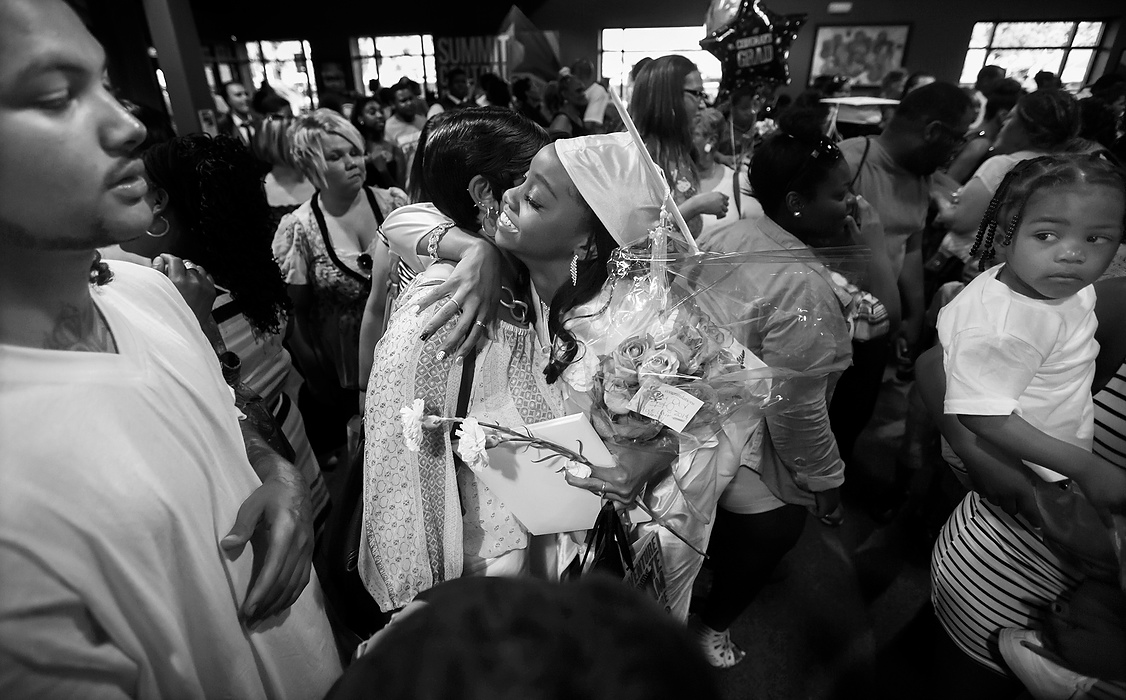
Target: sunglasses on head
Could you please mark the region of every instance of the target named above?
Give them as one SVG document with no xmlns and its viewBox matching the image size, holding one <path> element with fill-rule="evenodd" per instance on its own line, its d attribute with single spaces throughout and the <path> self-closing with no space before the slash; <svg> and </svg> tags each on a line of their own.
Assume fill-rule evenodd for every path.
<svg viewBox="0 0 1126 700">
<path fill-rule="evenodd" d="M 793 189 L 793 184 L 798 182 L 806 173 L 812 164 L 816 163 L 831 165 L 843 159 L 843 154 L 835 142 L 825 137 L 821 137 L 817 143 L 810 143 L 786 133 L 785 136 L 809 148 L 801 166 L 791 180 L 786 189 L 789 191 Z"/>
</svg>

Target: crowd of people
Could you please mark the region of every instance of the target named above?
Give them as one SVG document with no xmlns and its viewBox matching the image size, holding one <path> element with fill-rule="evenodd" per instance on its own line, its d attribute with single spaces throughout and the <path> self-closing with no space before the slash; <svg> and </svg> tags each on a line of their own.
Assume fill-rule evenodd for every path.
<svg viewBox="0 0 1126 700">
<path fill-rule="evenodd" d="M 856 448 L 891 369 L 912 391 L 906 454 L 931 446 L 966 489 L 933 545 L 930 593 L 948 652 L 933 697 L 1126 697 L 1126 336 L 1121 329 L 1126 180 L 1122 165 L 1126 77 L 1104 76 L 1079 100 L 1048 74 L 1028 93 L 999 66 L 987 66 L 971 91 L 920 72 L 887 71 L 884 90 L 897 102 L 846 139 L 823 99 L 848 88 L 830 75 L 791 102 L 760 88 L 710 96 L 697 66 L 679 54 L 644 60 L 632 70 L 626 110 L 620 112 L 589 61 L 579 60 L 550 80 L 448 71 L 442 95 L 429 100 L 410 79 L 367 95 L 327 92 L 320 108 L 295 115 L 283 97 L 233 82 L 219 88 L 227 109 L 215 134 L 176 134 L 109 90 L 103 49 L 62 0 L 0 0 L 0 425 L 0 697 L 192 698 L 719 697 L 714 670 L 751 662 L 730 631 L 808 527 L 841 525 L 843 485 L 860 467 Z M 708 441 L 609 435 L 587 392 L 599 366 L 591 333 L 609 302 L 622 251 L 645 243 L 653 230 L 672 230 L 697 259 L 742 260 L 723 281 L 745 295 L 709 312 L 731 342 L 780 379 L 777 406 L 752 418 L 724 417 Z M 583 565 L 613 554 L 583 532 L 540 532 L 522 522 L 466 457 L 471 425 L 525 426 L 580 413 L 591 420 L 612 457 L 604 466 L 566 470 L 565 481 L 626 513 L 622 545 L 655 541 L 661 555 L 659 602 Z M 876 507 L 898 507 L 916 464 L 906 461 Z M 711 587 L 695 586 L 707 553 Z"/>
</svg>

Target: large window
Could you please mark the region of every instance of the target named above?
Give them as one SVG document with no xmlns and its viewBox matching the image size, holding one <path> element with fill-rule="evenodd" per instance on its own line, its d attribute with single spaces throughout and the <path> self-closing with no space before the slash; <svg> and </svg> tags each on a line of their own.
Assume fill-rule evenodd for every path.
<svg viewBox="0 0 1126 700">
<path fill-rule="evenodd" d="M 1067 87 L 1076 89 L 1086 83 L 1099 51 L 1106 24 L 1098 21 L 1063 21 L 1059 22 L 975 22 L 960 81 L 963 85 L 973 85 L 979 70 L 986 65 L 998 65 L 1006 69 L 1008 76 L 1018 80 L 1028 89 L 1035 89 L 1033 78 L 1039 71 L 1048 71 L 1056 74 Z"/>
<path fill-rule="evenodd" d="M 436 68 L 434 56 L 434 43 L 432 35 L 407 35 L 403 36 L 359 37 L 352 39 L 352 52 L 357 85 L 366 91 L 370 80 L 378 80 L 383 88 L 393 85 L 403 77 L 413 80 L 428 90 L 436 90 Z"/>
<path fill-rule="evenodd" d="M 706 91 L 714 97 L 721 77 L 720 61 L 710 53 L 701 49 L 699 43 L 706 35 L 703 25 L 686 27 L 602 29 L 601 38 L 601 75 L 609 80 L 611 89 L 623 94 L 624 86 L 628 85 L 630 71 L 637 62 L 646 57 L 655 58 L 669 54 L 680 54 L 692 60 L 700 70 Z"/>
<path fill-rule="evenodd" d="M 253 92 L 262 86 L 263 81 L 268 81 L 272 88 L 289 101 L 295 114 L 312 109 L 316 106 L 316 89 L 310 61 L 311 51 L 308 41 L 255 41 L 242 44 L 229 44 L 208 45 L 203 47 L 204 67 L 206 78 L 213 93 L 219 94 L 221 85 L 232 80 L 241 81 Z"/>
<path fill-rule="evenodd" d="M 316 85 L 312 75 L 310 57 L 312 52 L 308 41 L 258 41 L 246 43 L 250 72 L 255 88 L 260 87 L 265 79 L 283 97 L 289 101 L 295 113 L 315 108 L 317 102 Z"/>
</svg>

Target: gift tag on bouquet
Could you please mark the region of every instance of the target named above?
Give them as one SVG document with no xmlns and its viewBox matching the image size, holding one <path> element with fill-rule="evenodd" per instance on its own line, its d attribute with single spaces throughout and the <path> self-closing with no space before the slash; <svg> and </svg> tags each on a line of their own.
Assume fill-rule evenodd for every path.
<svg viewBox="0 0 1126 700">
<path fill-rule="evenodd" d="M 642 387 L 634 396 L 629 405 L 630 410 L 658 421 L 677 432 L 682 432 L 705 402 L 671 385 L 658 383 Z"/>
</svg>

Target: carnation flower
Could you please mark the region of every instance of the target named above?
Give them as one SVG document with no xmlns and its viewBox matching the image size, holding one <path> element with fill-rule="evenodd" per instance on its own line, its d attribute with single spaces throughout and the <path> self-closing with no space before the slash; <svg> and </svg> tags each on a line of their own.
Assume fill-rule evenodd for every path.
<svg viewBox="0 0 1126 700">
<path fill-rule="evenodd" d="M 404 406 L 400 410 L 404 439 L 407 449 L 412 452 L 419 452 L 423 428 L 422 424 L 425 413 L 424 401 L 420 398 L 416 398 L 409 406 Z"/>
<path fill-rule="evenodd" d="M 475 418 L 470 417 L 463 419 L 454 436 L 459 440 L 455 450 L 458 455 L 475 474 L 488 466 L 488 456 L 486 451 L 487 441 L 485 432 Z"/>
<path fill-rule="evenodd" d="M 587 478 L 591 476 L 592 471 L 588 465 L 572 460 L 568 460 L 564 467 L 565 471 L 575 478 Z"/>
</svg>

